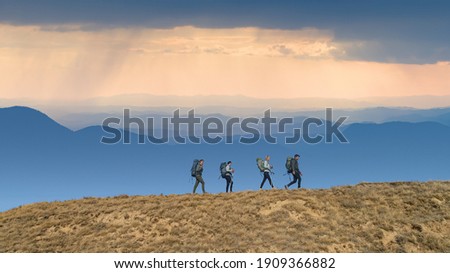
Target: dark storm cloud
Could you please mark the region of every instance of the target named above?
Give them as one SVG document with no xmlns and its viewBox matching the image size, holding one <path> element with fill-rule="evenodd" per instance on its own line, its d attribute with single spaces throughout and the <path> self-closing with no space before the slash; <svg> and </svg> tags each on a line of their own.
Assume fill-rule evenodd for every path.
<svg viewBox="0 0 450 273">
<path fill-rule="evenodd" d="M 299 0 L 269 1 L 265 0 L 253 1 L 231 0 L 225 1 L 203 0 L 192 1 L 180 0 L 121 0 L 82 0 L 74 1 L 42 0 L 8 1 L 0 0 L 0 22 L 18 25 L 29 24 L 47 25 L 54 24 L 85 24 L 94 29 L 108 27 L 130 27 L 134 26 L 165 28 L 183 25 L 191 25 L 199 27 L 217 28 L 251 26 L 266 28 L 293 29 L 308 27 L 327 29 L 334 31 L 336 41 L 352 44 L 346 48 L 347 53 L 345 58 L 378 61 L 387 61 L 411 63 L 430 63 L 442 60 L 450 60 L 450 1 L 400 0 L 355 1 L 343 0 L 307 1 Z M 365 41 L 364 46 L 360 47 L 354 46 L 356 41 Z"/>
</svg>

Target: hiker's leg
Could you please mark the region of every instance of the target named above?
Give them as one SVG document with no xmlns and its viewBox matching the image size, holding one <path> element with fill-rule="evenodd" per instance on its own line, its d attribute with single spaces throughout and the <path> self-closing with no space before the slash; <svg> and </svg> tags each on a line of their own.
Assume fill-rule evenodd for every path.
<svg viewBox="0 0 450 273">
<path fill-rule="evenodd" d="M 301 179 L 302 181 L 300 174 L 298 174 L 298 188 L 301 188 Z"/>
<path fill-rule="evenodd" d="M 289 187 L 294 184 L 296 183 L 297 179 L 296 180 L 296 175 L 293 175 L 293 181 L 292 181 L 286 186 Z"/>
<path fill-rule="evenodd" d="M 199 181 L 197 178 L 196 181 L 194 185 L 193 192 L 194 193 L 195 193 L 199 183 Z"/>
<path fill-rule="evenodd" d="M 205 183 L 202 177 L 200 175 L 199 179 L 200 178 L 199 180 L 202 185 L 202 192 L 205 193 L 206 192 L 205 189 Z"/>
<path fill-rule="evenodd" d="M 273 188 L 273 186 L 270 174 L 268 172 L 267 174 L 270 186 Z"/>
<path fill-rule="evenodd" d="M 230 192 L 233 192 L 233 180 L 229 179 L 231 180 L 230 187 Z"/>
<path fill-rule="evenodd" d="M 264 184 L 267 179 L 267 172 L 264 172 L 264 177 L 260 186 L 260 188 L 262 188 Z"/>
<path fill-rule="evenodd" d="M 203 193 L 207 192 L 205 190 L 205 183 L 203 180 L 202 185 L 202 189 Z"/>
<path fill-rule="evenodd" d="M 295 176 L 295 181 L 296 181 L 298 185 L 299 182 L 299 176 L 297 172 Z"/>
<path fill-rule="evenodd" d="M 225 177 L 227 183 L 226 184 L 226 192 L 228 192 L 230 186 L 231 178 L 228 176 Z"/>
</svg>

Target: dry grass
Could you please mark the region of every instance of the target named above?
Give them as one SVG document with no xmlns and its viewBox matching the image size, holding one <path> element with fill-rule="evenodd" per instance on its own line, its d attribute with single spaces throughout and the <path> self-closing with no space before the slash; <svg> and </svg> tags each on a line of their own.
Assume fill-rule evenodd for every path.
<svg viewBox="0 0 450 273">
<path fill-rule="evenodd" d="M 147 196 L 103 198 L 88 198 L 73 201 L 32 204 L 0 213 L 0 252 L 450 252 L 450 182 L 400 183 L 364 183 L 354 186 L 338 187 L 326 190 L 272 190 L 226 194 Z"/>
</svg>

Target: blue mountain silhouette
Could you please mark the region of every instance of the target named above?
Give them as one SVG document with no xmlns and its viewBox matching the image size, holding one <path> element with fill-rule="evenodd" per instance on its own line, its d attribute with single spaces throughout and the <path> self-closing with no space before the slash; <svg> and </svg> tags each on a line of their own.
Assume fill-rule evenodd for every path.
<svg viewBox="0 0 450 273">
<path fill-rule="evenodd" d="M 308 157 L 303 166 L 315 171 L 317 180 L 341 184 L 359 181 L 383 181 L 449 179 L 450 175 L 447 165 L 450 154 L 450 127 L 434 122 L 407 123 L 403 122 L 390 122 L 381 124 L 350 124 L 344 132 L 350 144 L 334 143 L 330 145 L 305 146 L 303 151 Z"/>
<path fill-rule="evenodd" d="M 275 167 L 274 184 L 280 188 L 290 180 L 285 173 L 284 163 L 287 156 L 301 153 L 300 165 L 303 172 L 303 186 L 310 188 L 328 187 L 336 185 L 353 184 L 362 181 L 380 181 L 450 179 L 448 160 L 450 153 L 450 127 L 436 122 L 409 123 L 405 122 L 391 122 L 380 124 L 352 124 L 346 127 L 344 134 L 350 143 L 342 144 L 335 141 L 330 144 L 322 143 L 311 145 L 301 142 L 297 144 L 269 144 L 263 141 L 250 145 L 236 143 L 231 145 L 222 143 L 214 145 L 202 144 L 167 144 L 161 145 L 149 144 L 137 144 L 138 135 L 131 134 L 132 144 L 105 145 L 100 143 L 101 137 L 107 135 L 100 126 L 88 127 L 74 132 L 66 128 L 39 111 L 25 107 L 0 108 L 0 211 L 31 202 L 61 200 L 93 196 L 108 196 L 122 194 L 166 194 L 191 192 L 193 184 L 189 172 L 193 158 L 205 158 L 205 171 L 206 189 L 210 192 L 224 191 L 225 184 L 223 179 L 219 179 L 219 166 L 222 161 L 232 160 L 235 168 L 235 190 L 257 190 L 262 178 L 256 166 L 256 157 L 272 156 L 272 163 Z"/>
<path fill-rule="evenodd" d="M 41 141 L 47 140 L 49 141 L 56 140 L 61 136 L 68 137 L 73 132 L 57 122 L 56 122 L 43 113 L 32 108 L 17 106 L 6 108 L 0 108 L 0 124 L 2 141 L 9 139 L 18 139 L 16 138 L 32 140 L 35 139 Z"/>
</svg>

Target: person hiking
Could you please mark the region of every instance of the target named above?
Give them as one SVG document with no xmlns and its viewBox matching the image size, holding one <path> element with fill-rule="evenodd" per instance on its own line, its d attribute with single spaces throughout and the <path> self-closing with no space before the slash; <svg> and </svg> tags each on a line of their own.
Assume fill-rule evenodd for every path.
<svg viewBox="0 0 450 273">
<path fill-rule="evenodd" d="M 231 193 L 232 192 L 233 184 L 233 176 L 234 170 L 235 169 L 231 168 L 232 162 L 230 161 L 228 161 L 226 166 L 225 169 L 225 178 L 227 183 L 226 186 L 226 190 L 227 194 L 229 189 Z"/>
<path fill-rule="evenodd" d="M 266 180 L 268 180 L 270 185 L 272 188 L 273 189 L 274 187 L 272 183 L 271 176 L 270 177 L 271 171 L 273 167 L 274 166 L 270 165 L 270 156 L 268 155 L 266 155 L 265 159 L 263 162 L 263 172 L 264 176 L 262 182 L 260 186 L 260 190 L 262 190 L 262 188 Z"/>
<path fill-rule="evenodd" d="M 199 184 L 200 182 L 202 185 L 202 192 L 205 193 L 205 183 L 202 177 L 204 163 L 204 159 L 200 159 L 195 169 L 195 175 L 196 181 L 193 190 L 194 195 Z"/>
<path fill-rule="evenodd" d="M 298 182 L 298 188 L 302 187 L 301 186 L 301 179 L 302 173 L 299 169 L 298 159 L 299 161 L 300 156 L 297 154 L 296 153 L 292 161 L 291 159 L 290 165 L 290 169 L 289 172 L 292 173 L 293 177 L 293 181 L 286 185 L 285 184 L 285 189 L 288 189 L 289 187 L 297 182 Z"/>
</svg>

